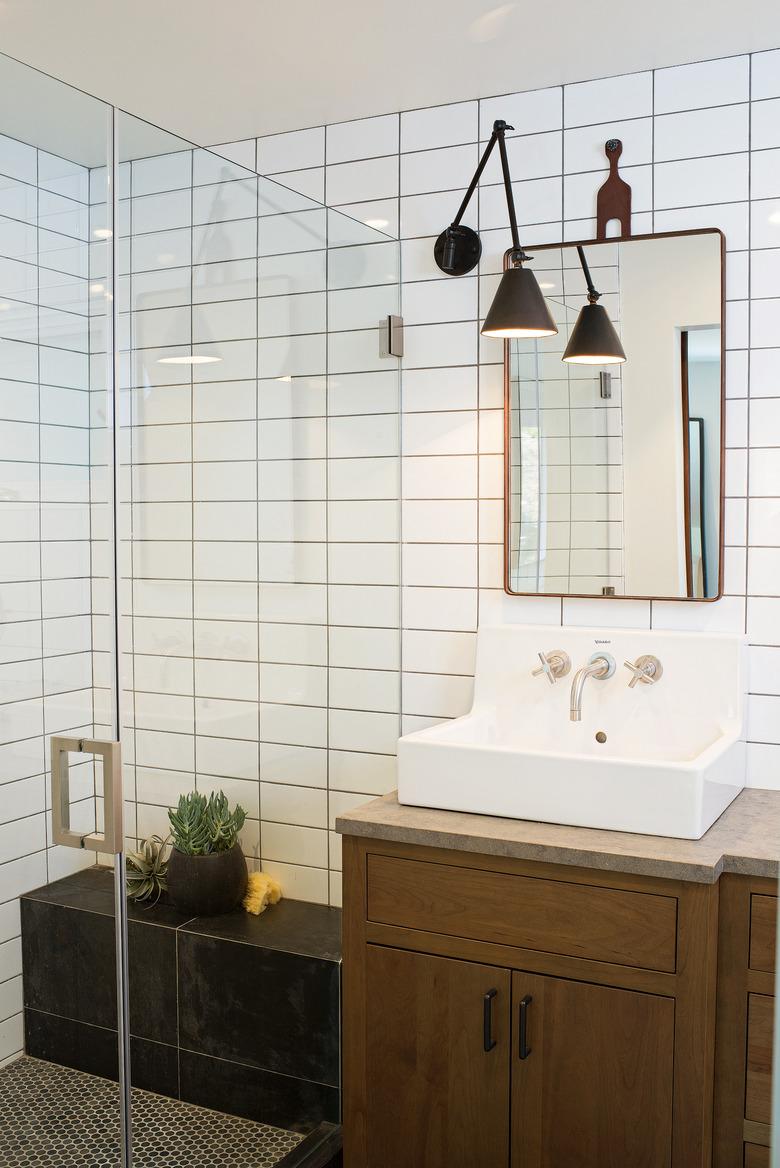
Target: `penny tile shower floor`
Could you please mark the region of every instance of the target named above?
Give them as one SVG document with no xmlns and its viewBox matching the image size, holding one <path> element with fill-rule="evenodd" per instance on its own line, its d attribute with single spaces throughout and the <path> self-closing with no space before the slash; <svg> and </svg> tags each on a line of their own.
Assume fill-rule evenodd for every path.
<svg viewBox="0 0 780 1168">
<path fill-rule="evenodd" d="M 111 1081 L 24 1056 L 0 1070 L 0 1164 L 5 1168 L 116 1168 L 119 1162 L 118 1141 L 119 1105 L 117 1085 Z M 299 1134 L 209 1110 L 133 1088 L 134 1165 L 139 1168 L 265 1168 L 275 1165 L 303 1139 Z"/>
</svg>

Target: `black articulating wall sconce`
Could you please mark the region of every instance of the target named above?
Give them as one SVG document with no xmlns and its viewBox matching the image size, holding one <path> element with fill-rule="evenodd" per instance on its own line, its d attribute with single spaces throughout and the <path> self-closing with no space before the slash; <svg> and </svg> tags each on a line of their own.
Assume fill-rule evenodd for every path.
<svg viewBox="0 0 780 1168">
<path fill-rule="evenodd" d="M 449 276 L 464 276 L 478 264 L 482 251 L 482 244 L 476 231 L 460 222 L 476 189 L 496 141 L 499 146 L 504 189 L 507 193 L 511 239 L 510 265 L 504 273 L 482 328 L 484 336 L 552 336 L 559 331 L 534 275 L 523 263 L 533 257 L 525 255 L 521 245 L 507 156 L 506 131 L 515 129 L 504 121 L 494 121 L 492 134 L 457 214 L 448 228 L 442 232 L 433 247 L 433 255 L 441 270 Z"/>
<path fill-rule="evenodd" d="M 558 329 L 533 272 L 523 267 L 524 262 L 532 258 L 526 254 L 520 243 L 505 141 L 505 132 L 514 128 L 501 120 L 496 120 L 491 137 L 455 218 L 435 242 L 434 255 L 440 269 L 450 275 L 464 275 L 476 267 L 481 255 L 481 242 L 477 232 L 460 223 L 494 147 L 498 143 L 512 235 L 512 248 L 509 256 L 510 266 L 505 270 L 481 331 L 483 335 L 506 338 L 551 336 L 557 333 Z"/>
<path fill-rule="evenodd" d="M 601 294 L 595 289 L 583 247 L 578 244 L 577 249 L 587 286 L 587 303 L 581 309 L 562 358 L 566 363 L 602 365 L 626 362 L 626 357 L 622 344 L 605 308 L 598 303 Z"/>
</svg>

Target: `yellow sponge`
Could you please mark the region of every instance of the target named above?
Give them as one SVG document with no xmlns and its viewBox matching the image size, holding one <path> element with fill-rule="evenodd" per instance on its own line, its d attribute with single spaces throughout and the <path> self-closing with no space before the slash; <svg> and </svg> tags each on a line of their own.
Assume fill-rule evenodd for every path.
<svg viewBox="0 0 780 1168">
<path fill-rule="evenodd" d="M 253 872 L 248 875 L 247 890 L 242 903 L 246 911 L 256 915 L 263 913 L 269 904 L 276 904 L 282 897 L 281 887 L 278 882 L 268 875 L 261 872 Z"/>
</svg>

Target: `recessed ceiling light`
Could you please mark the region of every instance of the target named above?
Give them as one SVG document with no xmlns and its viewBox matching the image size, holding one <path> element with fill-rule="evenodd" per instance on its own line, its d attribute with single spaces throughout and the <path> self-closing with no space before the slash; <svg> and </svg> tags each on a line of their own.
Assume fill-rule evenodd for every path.
<svg viewBox="0 0 780 1168">
<path fill-rule="evenodd" d="M 368 218 L 364 220 L 365 225 L 378 230 L 381 230 L 389 226 L 389 220 L 381 218 Z"/>
<path fill-rule="evenodd" d="M 97 239 L 106 240 L 112 238 L 113 234 L 112 230 L 108 228 L 96 228 L 93 233 L 93 236 Z"/>
<path fill-rule="evenodd" d="M 162 364 L 177 365 L 201 365 L 221 362 L 222 358 L 215 356 L 202 354 L 194 355 L 189 355 L 173 356 L 158 359 L 158 363 Z"/>
</svg>

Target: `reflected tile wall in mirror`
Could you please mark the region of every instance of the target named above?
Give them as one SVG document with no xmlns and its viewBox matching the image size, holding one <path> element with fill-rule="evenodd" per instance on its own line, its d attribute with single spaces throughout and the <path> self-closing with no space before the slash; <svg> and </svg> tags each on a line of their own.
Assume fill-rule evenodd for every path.
<svg viewBox="0 0 780 1168">
<path fill-rule="evenodd" d="M 509 417 L 507 543 L 507 582 L 512 593 L 713 599 L 720 588 L 722 425 L 722 265 L 720 233 L 714 232 L 589 243 L 583 250 L 601 305 L 623 339 L 626 363 L 578 363 L 562 360 L 587 294 L 586 282 L 576 245 L 535 247 L 531 263 L 555 316 L 559 334 L 538 340 L 512 340 L 507 347 L 507 406 Z"/>
</svg>

